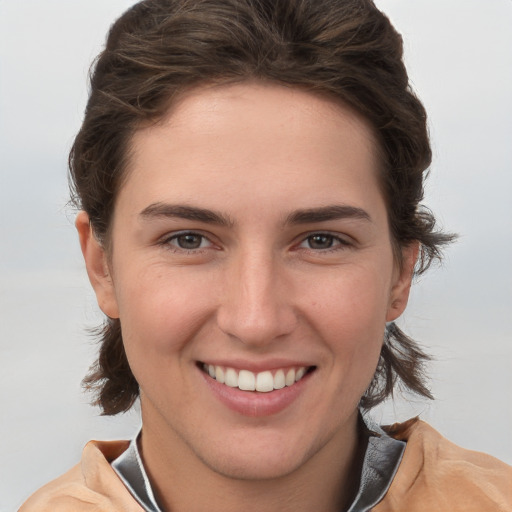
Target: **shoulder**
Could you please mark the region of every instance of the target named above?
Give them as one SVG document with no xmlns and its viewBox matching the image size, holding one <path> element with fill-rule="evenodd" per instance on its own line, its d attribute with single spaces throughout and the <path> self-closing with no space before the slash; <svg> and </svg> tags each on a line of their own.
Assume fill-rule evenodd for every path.
<svg viewBox="0 0 512 512">
<path fill-rule="evenodd" d="M 512 511 L 512 467 L 487 454 L 464 449 L 447 440 L 428 424 L 416 418 L 403 423 L 385 427 L 386 432 L 394 438 L 406 441 L 407 445 L 400 466 L 388 492 L 382 502 L 375 508 L 375 512 L 400 511 L 416 512 L 433 510 L 440 511 L 488 512 Z"/>
<path fill-rule="evenodd" d="M 110 466 L 110 462 L 127 449 L 129 443 L 125 441 L 115 441 L 105 442 L 91 441 L 85 446 L 80 463 L 63 475 L 35 492 L 22 506 L 18 512 L 89 512 L 112 512 L 122 510 L 128 512 L 142 512 L 142 508 L 134 500 Z"/>
</svg>

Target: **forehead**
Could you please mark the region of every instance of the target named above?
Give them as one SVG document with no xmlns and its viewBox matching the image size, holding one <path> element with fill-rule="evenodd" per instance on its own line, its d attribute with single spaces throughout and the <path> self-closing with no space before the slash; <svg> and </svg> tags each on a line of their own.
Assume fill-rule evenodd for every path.
<svg viewBox="0 0 512 512">
<path fill-rule="evenodd" d="M 240 187 L 251 187 L 252 191 L 280 200 L 300 196 L 329 204 L 335 199 L 329 196 L 356 184 L 359 192 L 378 186 L 379 164 L 378 147 L 372 127 L 364 118 L 345 105 L 328 98 L 299 89 L 274 84 L 252 83 L 210 86 L 193 89 L 182 95 L 172 106 L 165 117 L 156 124 L 138 130 L 132 140 L 127 182 L 132 182 L 131 191 L 141 195 L 146 190 L 150 195 L 183 194 L 190 200 L 201 189 L 202 199 L 208 200 L 213 194 L 231 196 L 240 192 Z"/>
<path fill-rule="evenodd" d="M 240 81 L 221 81 L 201 84 L 184 90 L 174 96 L 165 116 L 162 116 L 162 124 L 174 120 L 185 111 L 190 115 L 197 114 L 202 118 L 210 112 L 220 111 L 231 107 L 235 109 L 242 105 L 249 113 L 253 105 L 264 115 L 267 111 L 261 111 L 262 105 L 266 105 L 271 113 L 276 106 L 282 116 L 290 113 L 289 109 L 283 107 L 294 106 L 293 113 L 297 115 L 301 112 L 308 115 L 317 115 L 322 117 L 340 114 L 353 116 L 368 129 L 369 133 L 373 132 L 371 124 L 351 106 L 327 92 L 310 90 L 302 86 L 295 86 L 291 84 L 261 80 L 244 80 Z"/>
</svg>

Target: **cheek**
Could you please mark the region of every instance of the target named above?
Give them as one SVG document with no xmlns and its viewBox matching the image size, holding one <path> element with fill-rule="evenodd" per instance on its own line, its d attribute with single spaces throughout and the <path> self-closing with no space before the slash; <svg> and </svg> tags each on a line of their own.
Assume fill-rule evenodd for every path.
<svg viewBox="0 0 512 512">
<path fill-rule="evenodd" d="M 389 283 L 378 270 L 370 271 L 366 268 L 356 268 L 352 272 L 342 273 L 331 280 L 328 289 L 312 282 L 310 285 L 308 318 L 310 323 L 320 335 L 331 354 L 333 363 L 337 368 L 336 375 L 344 379 L 344 386 L 350 385 L 357 392 L 364 392 L 374 373 L 379 357 L 384 335 L 386 315 L 389 297 Z"/>
<path fill-rule="evenodd" d="M 315 323 L 327 330 L 337 331 L 345 337 L 356 340 L 366 331 L 369 335 L 377 330 L 383 331 L 388 307 L 390 290 L 389 281 L 377 268 L 370 271 L 366 268 L 358 267 L 346 272 L 342 271 L 333 274 L 329 280 L 312 280 L 308 283 L 302 293 L 308 300 L 311 319 L 316 319 Z"/>
<path fill-rule="evenodd" d="M 117 293 L 123 337 L 127 353 L 140 354 L 145 356 L 141 359 L 148 359 L 152 356 L 163 357 L 181 351 L 186 347 L 187 343 L 199 329 L 203 327 L 210 309 L 204 288 L 205 284 L 200 277 L 194 278 L 185 272 L 169 274 L 150 268 L 137 274 L 132 274 L 130 279 L 118 279 L 122 286 L 116 290 Z"/>
<path fill-rule="evenodd" d="M 190 404 L 194 397 L 190 393 L 192 386 L 185 386 L 186 379 L 190 377 L 191 352 L 194 345 L 192 341 L 197 337 L 200 330 L 208 327 L 211 308 L 208 303 L 203 284 L 187 276 L 182 272 L 174 276 L 148 270 L 135 277 L 133 272 L 130 279 L 119 280 L 123 283 L 122 289 L 118 289 L 121 326 L 126 355 L 133 373 L 141 389 L 141 395 L 148 397 L 151 402 L 161 410 L 165 410 L 167 400 L 171 400 L 176 408 Z"/>
</svg>

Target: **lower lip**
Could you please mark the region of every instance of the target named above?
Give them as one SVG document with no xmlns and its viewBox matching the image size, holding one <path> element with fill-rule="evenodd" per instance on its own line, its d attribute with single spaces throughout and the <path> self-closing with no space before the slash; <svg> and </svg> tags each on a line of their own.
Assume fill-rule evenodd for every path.
<svg viewBox="0 0 512 512">
<path fill-rule="evenodd" d="M 263 417 L 276 414 L 284 410 L 288 407 L 303 393 L 312 373 L 308 372 L 303 378 L 291 386 L 269 392 L 243 391 L 238 388 L 233 388 L 220 383 L 202 371 L 198 370 L 209 388 L 218 399 L 231 410 L 248 417 Z"/>
</svg>

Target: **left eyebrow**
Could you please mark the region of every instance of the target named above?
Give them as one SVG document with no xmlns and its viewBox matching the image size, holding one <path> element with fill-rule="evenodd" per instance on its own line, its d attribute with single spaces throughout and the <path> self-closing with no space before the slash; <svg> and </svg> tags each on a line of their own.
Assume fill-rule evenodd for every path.
<svg viewBox="0 0 512 512">
<path fill-rule="evenodd" d="M 360 208 L 346 205 L 328 205 L 330 206 L 293 211 L 286 219 L 286 224 L 305 224 L 330 221 L 332 220 L 347 219 L 351 219 L 362 220 L 372 222 L 370 215 L 364 210 Z"/>
</svg>

